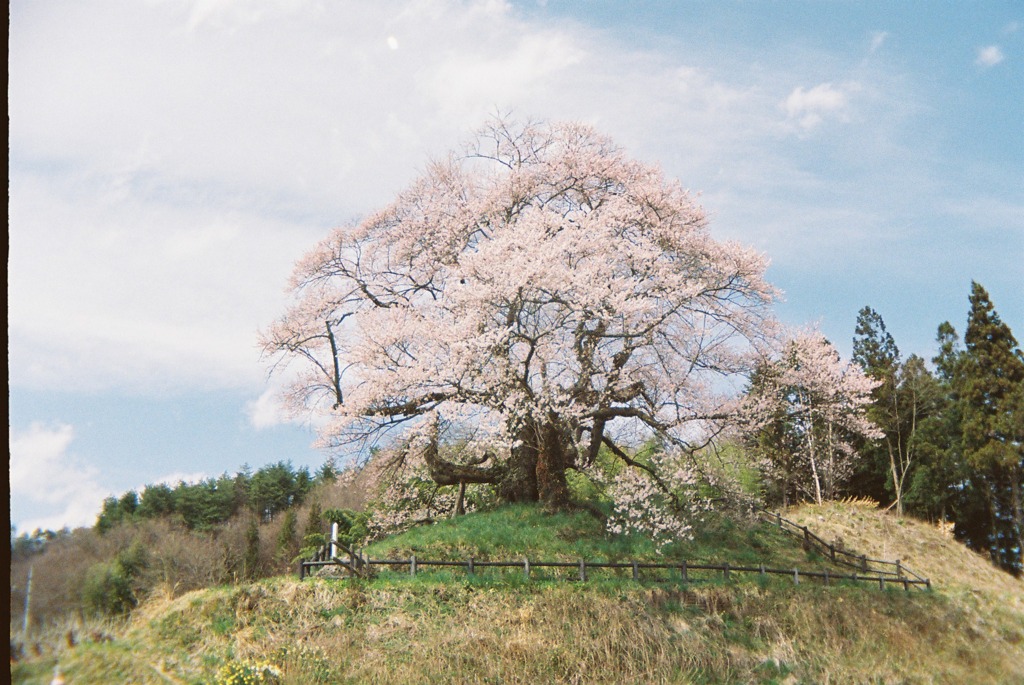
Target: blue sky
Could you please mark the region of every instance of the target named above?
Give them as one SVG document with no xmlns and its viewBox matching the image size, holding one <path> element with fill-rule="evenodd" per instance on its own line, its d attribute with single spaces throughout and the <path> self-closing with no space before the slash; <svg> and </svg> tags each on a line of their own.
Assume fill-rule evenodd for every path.
<svg viewBox="0 0 1024 685">
<path fill-rule="evenodd" d="M 315 470 L 327 455 L 314 450 L 308 421 L 283 416 L 274 397 L 280 384 L 257 354 L 256 337 L 285 307 L 284 285 L 293 263 L 331 229 L 380 207 L 424 168 L 428 158 L 454 148 L 496 109 L 536 118 L 585 120 L 697 192 L 712 217 L 713 234 L 756 246 L 773 260 L 768 276 L 787 294 L 778 315 L 792 325 L 816 324 L 848 355 L 857 310 L 868 304 L 880 312 L 904 354 L 932 355 L 936 326 L 946 319 L 963 331 L 971 279 L 988 288 L 998 312 L 1020 338 L 1024 334 L 1024 6 L 1017 2 L 444 2 L 440 0 L 356 2 L 184 0 L 112 1 L 17 0 L 11 3 L 9 64 L 10 174 L 8 279 L 12 522 L 23 530 L 92 524 L 104 496 L 149 483 L 199 478 L 287 459 Z"/>
</svg>

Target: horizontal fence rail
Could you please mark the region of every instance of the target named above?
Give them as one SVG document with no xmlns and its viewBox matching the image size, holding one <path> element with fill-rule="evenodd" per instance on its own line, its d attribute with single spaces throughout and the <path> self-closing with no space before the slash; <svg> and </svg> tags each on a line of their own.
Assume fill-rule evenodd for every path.
<svg viewBox="0 0 1024 685">
<path fill-rule="evenodd" d="M 374 566 L 379 567 L 407 569 L 411 576 L 416 576 L 420 569 L 431 567 L 458 569 L 466 571 L 468 575 L 474 575 L 478 569 L 497 568 L 522 569 L 524 578 L 530 579 L 534 569 L 574 569 L 576 579 L 587 582 L 589 571 L 604 569 L 630 570 L 632 580 L 640 580 L 641 571 L 659 570 L 678 573 L 680 581 L 689 582 L 697 580 L 690 575 L 693 571 L 719 573 L 727 580 L 733 574 L 756 574 L 763 577 L 771 575 L 791 577 L 796 585 L 804 579 L 817 579 L 828 585 L 840 581 L 877 583 L 881 590 L 888 584 L 902 585 L 907 592 L 912 585 L 931 589 L 930 580 L 903 576 L 898 578 L 888 574 L 871 575 L 831 573 L 827 571 L 808 571 L 797 568 L 781 569 L 758 566 L 737 566 L 726 564 L 695 563 L 684 561 L 661 563 L 632 561 L 628 562 L 566 561 L 541 561 L 524 558 L 516 561 L 478 560 L 471 557 L 464 560 L 425 560 L 412 556 L 406 559 L 372 559 L 353 553 L 349 559 L 335 557 L 300 562 L 299 576 L 301 580 L 315 568 L 329 566 L 339 566 L 355 576 L 365 577 Z"/>
</svg>

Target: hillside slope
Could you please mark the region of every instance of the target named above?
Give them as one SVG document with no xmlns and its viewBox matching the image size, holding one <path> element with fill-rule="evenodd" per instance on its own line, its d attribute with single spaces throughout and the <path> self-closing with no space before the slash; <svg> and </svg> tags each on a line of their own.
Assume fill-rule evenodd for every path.
<svg viewBox="0 0 1024 685">
<path fill-rule="evenodd" d="M 414 579 L 403 573 L 357 582 L 315 578 L 301 582 L 292 577 L 193 592 L 180 597 L 152 597 L 108 643 L 88 643 L 11 666 L 15 682 L 45 682 L 57 659 L 69 683 L 212 683 L 221 669 L 259 662 L 274 664 L 281 683 L 535 682 L 860 683 L 858 682 L 1024 683 L 1024 583 L 990 568 L 983 560 L 921 522 L 902 521 L 862 505 L 835 504 L 787 511 L 789 518 L 804 520 L 823 537 L 841 535 L 847 547 L 884 558 L 902 557 L 912 569 L 933 579 L 934 592 L 879 591 L 876 586 L 837 586 L 758 579 L 710 580 L 683 585 L 679 581 L 635 583 L 624 578 L 589 582 L 535 581 L 422 573 Z M 554 521 L 554 538 L 587 545 L 577 519 Z M 433 545 L 428 528 L 396 547 Z M 722 554 L 735 554 L 735 538 L 723 541 Z M 741 532 L 745 539 L 771 535 L 767 530 Z M 440 525 L 437 534 L 449 536 L 440 546 L 456 544 Z M 492 511 L 487 528 L 499 526 Z"/>
</svg>

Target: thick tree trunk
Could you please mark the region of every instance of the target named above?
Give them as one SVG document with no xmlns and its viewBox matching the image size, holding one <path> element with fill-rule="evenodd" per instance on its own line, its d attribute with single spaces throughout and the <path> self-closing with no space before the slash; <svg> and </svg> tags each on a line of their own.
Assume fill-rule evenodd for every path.
<svg viewBox="0 0 1024 685">
<path fill-rule="evenodd" d="M 509 502 L 542 502 L 550 508 L 563 509 L 569 504 L 570 498 L 565 470 L 571 466 L 567 433 L 552 419 L 542 424 L 532 423 L 520 432 L 519 446 L 514 450 L 503 478 L 497 483 L 499 499 Z"/>
<path fill-rule="evenodd" d="M 506 469 L 501 479 L 496 482 L 498 496 L 501 501 L 513 503 L 520 502 L 536 502 L 539 498 L 536 469 L 537 465 L 537 451 L 534 445 L 527 442 L 523 442 L 513 450 Z"/>
<path fill-rule="evenodd" d="M 540 430 L 540 446 L 536 470 L 539 498 L 547 506 L 554 509 L 564 509 L 570 504 L 570 496 L 566 476 L 566 470 L 569 464 L 564 433 L 554 421 L 549 421 Z"/>
</svg>

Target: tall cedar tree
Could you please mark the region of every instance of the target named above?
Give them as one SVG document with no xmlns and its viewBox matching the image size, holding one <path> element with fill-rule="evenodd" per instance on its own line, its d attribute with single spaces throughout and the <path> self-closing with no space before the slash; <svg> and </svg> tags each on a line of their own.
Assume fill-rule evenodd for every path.
<svg viewBox="0 0 1024 685">
<path fill-rule="evenodd" d="M 986 546 L 996 563 L 1017 573 L 1021 572 L 1021 551 L 1024 547 L 1024 505 L 1021 498 L 1024 485 L 1024 442 L 1022 438 L 1024 415 L 1021 411 L 1024 382 L 1024 358 L 1010 329 L 1000 318 L 984 288 L 975 281 L 970 298 L 971 307 L 965 337 L 966 352 L 961 366 L 959 387 L 963 421 L 962 430 L 965 457 L 972 468 L 976 486 L 980 489 L 986 503 L 989 528 Z"/>
</svg>

